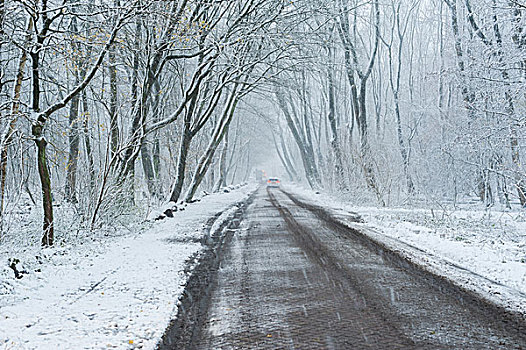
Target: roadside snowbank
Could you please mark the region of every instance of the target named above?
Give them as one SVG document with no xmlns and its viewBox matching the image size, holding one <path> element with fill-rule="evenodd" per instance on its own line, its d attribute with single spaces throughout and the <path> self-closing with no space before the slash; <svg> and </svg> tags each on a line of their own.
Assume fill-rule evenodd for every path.
<svg viewBox="0 0 526 350">
<path fill-rule="evenodd" d="M 390 247 L 409 259 L 436 274 L 444 276 L 458 284 L 481 295 L 491 301 L 499 304 L 511 310 L 526 314 L 526 211 L 520 209 L 515 211 L 507 211 L 464 209 L 437 212 L 429 209 L 387 208 L 366 207 L 349 205 L 333 196 L 317 193 L 296 185 L 290 185 L 284 189 L 289 190 L 309 202 L 314 203 L 329 210 L 343 223 Z M 356 223 L 351 220 L 354 213 L 358 213 L 366 223 Z"/>
<path fill-rule="evenodd" d="M 13 271 L 4 265 L 0 271 L 0 349 L 129 349 L 134 348 L 153 349 L 177 311 L 177 301 L 184 288 L 188 276 L 182 271 L 186 261 L 199 252 L 203 246 L 198 242 L 202 235 L 205 222 L 212 216 L 226 210 L 234 204 L 245 199 L 256 187 L 251 185 L 225 193 L 208 195 L 200 201 L 187 206 L 185 210 L 174 213 L 174 217 L 151 224 L 149 229 L 143 232 L 103 238 L 77 246 L 47 249 L 31 248 L 17 252 L 17 258 L 23 261 L 35 260 L 36 253 L 43 262 L 36 271 L 32 270 L 20 279 L 14 279 Z M 12 253 L 0 247 L 0 261 L 6 262 Z M 228 216 L 220 215 L 217 220 L 227 220 Z"/>
</svg>

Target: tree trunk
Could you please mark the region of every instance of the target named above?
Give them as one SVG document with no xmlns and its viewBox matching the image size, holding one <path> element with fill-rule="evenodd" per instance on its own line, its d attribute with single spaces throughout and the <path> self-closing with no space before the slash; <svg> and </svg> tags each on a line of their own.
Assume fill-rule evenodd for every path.
<svg viewBox="0 0 526 350">
<path fill-rule="evenodd" d="M 279 133 L 280 141 L 282 152 L 283 158 L 289 169 L 291 173 L 294 180 L 298 179 L 298 175 L 295 168 L 295 164 L 292 160 L 292 158 L 288 147 L 287 146 L 283 133 L 283 132 L 280 125 Z"/>
<path fill-rule="evenodd" d="M 152 150 L 154 154 L 150 155 L 150 149 L 149 142 L 145 142 L 150 138 L 147 136 L 141 146 L 141 161 L 143 166 L 143 170 L 146 178 L 149 192 L 152 197 L 157 197 L 160 195 L 159 191 L 160 189 L 158 183 L 160 167 L 160 144 L 159 137 L 155 137 L 159 132 L 155 132 Z M 158 106 L 161 92 L 160 85 L 157 78 L 154 83 L 154 93 L 155 97 L 152 102 L 152 106 L 153 122 L 155 123 L 159 120 L 158 113 L 159 113 Z M 147 114 L 147 109 L 142 112 Z"/>
<path fill-rule="evenodd" d="M 49 170 L 47 163 L 46 151 L 47 141 L 42 137 L 37 137 L 35 141 L 37 148 L 37 162 L 38 170 L 41 182 L 43 200 L 44 218 L 43 229 L 44 233 L 42 239 L 42 246 L 52 246 L 54 242 L 53 210 L 52 202 L 51 185 Z"/>
<path fill-rule="evenodd" d="M 189 123 L 185 123 L 182 139 L 179 151 L 179 154 L 177 166 L 177 170 L 175 182 L 170 195 L 170 202 L 177 202 L 181 194 L 184 182 L 185 176 L 187 158 L 192 138 L 192 134 L 191 132 Z"/>
<path fill-rule="evenodd" d="M 37 119 L 33 121 L 31 132 L 34 140 L 37 146 L 37 160 L 39 173 L 42 187 L 44 215 L 43 236 L 42 245 L 53 245 L 53 214 L 51 188 L 51 183 L 45 150 L 46 148 L 46 142 L 43 136 L 45 125 L 53 113 L 63 108 L 77 95 L 82 92 L 91 81 L 101 66 L 105 56 L 108 50 L 113 43 L 125 18 L 121 17 L 109 36 L 108 40 L 99 54 L 95 62 L 84 80 L 71 91 L 61 100 L 53 104 L 49 105 L 45 111 L 40 112 L 40 100 L 41 96 L 40 77 L 40 53 L 47 34 L 53 21 L 44 20 L 42 28 L 36 37 L 33 49 L 30 54 L 32 61 L 32 77 L 31 108 Z M 44 16 L 47 18 L 47 12 Z"/>
<path fill-rule="evenodd" d="M 287 106 L 287 103 L 283 95 L 277 90 L 275 90 L 275 94 L 278 104 L 284 115 L 289 129 L 291 132 L 298 147 L 304 168 L 306 178 L 311 188 L 318 188 L 320 184 L 313 153 L 310 152 L 306 139 L 303 134 L 300 134 L 300 128 L 294 121 L 292 116 Z"/>
<path fill-rule="evenodd" d="M 156 197 L 158 195 L 153 165 L 148 146 L 148 144 L 144 143 L 141 146 L 141 160 L 144 172 L 147 182 L 148 189 L 151 196 Z"/>
<path fill-rule="evenodd" d="M 466 82 L 465 71 L 465 67 L 464 56 L 462 46 L 462 41 L 459 30 L 458 20 L 458 16 L 456 0 L 444 0 L 450 9 L 451 15 L 451 24 L 455 40 L 455 49 L 457 60 L 457 64 L 460 72 L 461 82 L 461 91 L 466 108 L 468 112 L 469 117 L 473 118 L 474 116 L 473 102 L 475 101 L 475 97 L 473 93 L 469 89 L 468 85 Z"/>
<path fill-rule="evenodd" d="M 514 168 L 515 178 L 516 183 L 515 184 L 520 202 L 521 206 L 526 206 L 526 184 L 524 180 L 524 174 L 521 173 L 521 162 L 519 150 L 519 144 L 517 130 L 520 129 L 519 123 L 514 121 L 515 115 L 515 107 L 509 81 L 509 73 L 505 67 L 500 67 L 502 77 L 506 88 L 505 95 L 505 99 L 506 105 L 505 110 L 508 116 L 510 135 L 511 156 Z M 500 30 L 496 13 L 494 13 L 493 19 L 494 23 L 493 28 L 498 46 L 499 63 L 503 64 L 503 59 L 502 55 L 504 50 L 502 40 L 502 36 Z M 495 0 L 492 2 L 496 8 Z"/>
<path fill-rule="evenodd" d="M 221 187 L 225 187 L 226 185 L 227 171 L 227 157 L 229 145 L 228 129 L 225 135 L 223 147 L 220 157 L 219 170 L 219 180 L 218 178 L 217 183 L 214 187 L 214 192 L 218 192 Z"/>
<path fill-rule="evenodd" d="M 273 131 L 272 135 L 276 152 L 277 153 L 280 160 L 288 175 L 291 182 L 294 181 L 294 177 L 290 167 L 285 159 L 284 151 L 279 149 L 280 148 L 276 139 L 275 134 Z"/>
<path fill-rule="evenodd" d="M 366 118 L 366 81 L 362 80 L 360 92 L 360 97 L 359 101 L 360 109 L 358 126 L 361 143 L 361 151 L 362 167 L 367 185 L 372 190 L 381 206 L 385 206 L 385 202 L 382 197 L 373 168 L 372 161 L 372 156 L 368 141 L 367 125 Z"/>
<path fill-rule="evenodd" d="M 360 157 L 362 161 L 362 168 L 366 182 L 369 188 L 376 196 L 379 203 L 384 207 L 385 203 L 381 194 L 375 174 L 373 170 L 372 157 L 368 140 L 367 109 L 366 100 L 367 82 L 371 74 L 375 62 L 379 44 L 380 36 L 379 21 L 380 23 L 380 11 L 378 1 L 374 1 L 374 19 L 375 41 L 373 45 L 369 61 L 365 70 L 360 70 L 358 66 L 358 55 L 354 44 L 351 37 L 351 30 L 348 17 L 349 10 L 347 4 L 343 4 L 342 8 L 343 10 L 340 16 L 341 23 L 338 29 L 343 46 L 345 66 L 351 92 L 351 101 L 360 139 Z M 360 88 L 358 92 L 357 88 L 357 83 L 354 75 L 357 74 L 360 82 Z"/>
<path fill-rule="evenodd" d="M 117 71 L 115 59 L 115 55 L 114 48 L 111 48 L 108 54 L 109 63 L 110 87 L 110 108 L 109 112 L 110 116 L 111 152 L 111 157 L 113 157 L 117 151 L 119 139 L 118 112 L 117 114 L 118 99 L 117 76 Z"/>
<path fill-rule="evenodd" d="M 339 190 L 342 190 L 346 188 L 345 177 L 344 177 L 342 157 L 338 133 L 338 128 L 336 116 L 335 87 L 333 65 L 331 64 L 328 68 L 327 72 L 328 82 L 328 99 L 329 105 L 328 118 L 330 126 L 331 132 L 331 136 L 330 143 L 334 154 L 335 160 L 335 167 L 337 179 L 336 180 L 336 184 Z M 332 50 L 329 49 L 329 56 L 332 61 Z"/>
<path fill-rule="evenodd" d="M 80 95 L 77 94 L 71 101 L 69 113 L 69 149 L 68 162 L 66 168 L 66 184 L 65 188 L 66 200 L 72 203 L 77 203 L 76 182 L 77 184 L 77 173 L 79 153 L 79 129 L 78 125 L 79 113 L 79 105 Z M 79 84 L 79 79 L 77 77 L 75 81 L 75 86 Z"/>
<path fill-rule="evenodd" d="M 27 46 L 29 45 L 31 38 L 31 32 L 33 29 L 33 18 L 28 19 L 26 42 L 26 47 L 21 50 L 21 55 L 18 66 L 17 74 L 13 91 L 13 102 L 11 108 L 11 118 L 6 131 L 1 140 L 0 161 L 0 216 L 3 215 L 5 191 L 7 171 L 8 152 L 10 143 L 12 142 L 12 138 L 15 132 L 15 127 L 18 117 L 22 84 L 24 76 L 24 72 L 28 57 L 27 52 Z M 2 17 L 3 15 L 3 1 L 1 5 Z"/>
<path fill-rule="evenodd" d="M 153 145 L 153 166 L 156 180 L 158 181 L 160 178 L 161 165 L 160 152 L 160 136 L 159 138 L 160 131 L 155 131 L 153 138 L 154 138 Z M 160 113 L 159 106 L 161 98 L 160 97 L 162 92 L 160 84 L 158 78 L 155 81 L 155 93 L 156 97 L 153 104 L 153 122 L 156 123 L 160 121 Z M 159 185 L 156 186 L 158 187 L 157 191 L 160 191 L 161 189 Z"/>
<path fill-rule="evenodd" d="M 53 212 L 53 208 L 51 190 L 51 181 L 47 162 L 46 151 L 47 142 L 43 135 L 43 129 L 47 118 L 43 115 L 39 115 L 37 119 L 32 126 L 32 135 L 37 147 L 37 167 L 41 183 L 42 197 L 42 202 L 44 214 L 43 227 L 43 236 L 41 242 L 43 246 L 52 246 L 54 241 Z M 32 61 L 32 99 L 31 104 L 32 110 L 36 113 L 40 112 L 40 97 L 41 92 L 40 85 L 40 48 L 45 38 L 39 35 L 36 41 L 36 47 L 30 54 Z"/>
<path fill-rule="evenodd" d="M 89 120 L 90 116 L 88 108 L 87 95 L 85 91 L 82 92 L 83 118 L 83 133 L 85 146 L 85 150 L 87 159 L 89 176 L 90 193 L 93 193 L 95 186 L 95 169 L 94 165 L 93 152 L 91 146 L 89 127 Z"/>
<path fill-rule="evenodd" d="M 246 163 L 246 167 L 247 167 L 243 178 L 243 182 L 245 182 L 249 179 L 251 167 L 250 168 L 251 161 L 250 152 L 250 148 L 251 147 L 247 146 L 247 154 L 246 159 L 247 157 Z M 233 182 L 235 179 L 235 177 L 233 177 L 232 180 Z"/>
<path fill-rule="evenodd" d="M 155 179 L 157 183 L 158 182 L 160 178 L 161 174 L 161 159 L 160 142 L 160 138 L 161 137 L 157 136 L 154 141 L 153 150 L 153 166 L 155 175 Z M 157 185 L 157 191 L 159 191 L 161 186 Z"/>
<path fill-rule="evenodd" d="M 190 187 L 185 197 L 185 201 L 191 201 L 208 170 L 216 150 L 218 146 L 223 139 L 227 131 L 235 113 L 236 108 L 239 101 L 237 98 L 237 84 L 231 93 L 230 97 L 219 121 L 216 129 L 213 134 L 212 138 L 206 152 L 200 159 L 196 170 L 192 179 Z"/>
<path fill-rule="evenodd" d="M 403 40 L 404 36 L 400 27 L 400 15 L 397 8 L 395 15 L 395 19 L 397 27 L 399 40 L 398 45 L 396 76 L 394 78 L 392 51 L 392 43 L 390 43 L 388 47 L 389 69 L 390 86 L 393 94 L 393 98 L 397 129 L 397 135 L 401 157 L 402 157 L 403 166 L 403 170 L 406 180 L 407 190 L 409 195 L 413 194 L 414 187 L 412 179 L 409 173 L 409 155 L 404 141 L 401 118 L 399 94 L 402 63 L 402 56 Z"/>
</svg>

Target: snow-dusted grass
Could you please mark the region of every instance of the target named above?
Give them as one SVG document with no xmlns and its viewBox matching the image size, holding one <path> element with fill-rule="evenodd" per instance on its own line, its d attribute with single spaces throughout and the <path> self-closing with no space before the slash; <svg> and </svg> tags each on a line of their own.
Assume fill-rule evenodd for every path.
<svg viewBox="0 0 526 350">
<path fill-rule="evenodd" d="M 484 209 L 476 204 L 464 204 L 461 208 L 436 210 L 417 208 L 381 208 L 352 205 L 334 196 L 316 193 L 299 186 L 288 186 L 288 190 L 331 210 L 348 225 L 395 249 L 405 256 L 434 272 L 445 276 L 466 288 L 474 291 L 491 300 L 515 311 L 526 313 L 526 210 L 518 208 L 512 210 Z M 364 219 L 365 223 L 345 222 L 345 215 L 349 212 L 356 212 Z"/>
<path fill-rule="evenodd" d="M 202 249 L 202 244 L 196 243 L 202 237 L 204 224 L 209 217 L 246 198 L 254 186 L 246 186 L 228 193 L 212 194 L 176 213 L 174 218 L 147 224 L 133 224 L 126 229 L 109 235 L 96 233 L 92 240 L 83 240 L 83 244 L 61 240 L 56 248 L 42 249 L 37 244 L 20 245 L 24 240 L 13 240 L 0 246 L 0 349 L 84 349 L 133 348 L 154 349 L 169 322 L 177 312 L 177 300 L 182 292 L 188 276 L 183 271 L 186 261 Z M 22 279 L 15 279 L 13 271 L 6 266 L 9 258 L 16 258 L 20 260 L 18 268 L 27 270 Z M 227 215 L 221 215 L 219 221 L 228 219 Z"/>
<path fill-rule="evenodd" d="M 399 209 L 381 210 L 377 209 L 354 207 L 356 211 L 360 212 L 365 221 L 371 224 L 385 234 L 436 253 L 441 256 L 456 262 L 460 265 L 497 282 L 504 284 L 526 294 L 526 212 L 521 212 L 492 212 L 469 210 L 460 210 L 450 213 L 445 217 L 433 216 L 429 210 L 410 211 Z"/>
</svg>

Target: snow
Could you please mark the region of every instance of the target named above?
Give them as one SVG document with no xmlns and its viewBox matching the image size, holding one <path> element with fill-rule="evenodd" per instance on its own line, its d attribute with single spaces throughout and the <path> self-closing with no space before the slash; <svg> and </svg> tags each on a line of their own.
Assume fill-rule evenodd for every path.
<svg viewBox="0 0 526 350">
<path fill-rule="evenodd" d="M 175 317 L 177 310 L 177 301 L 183 290 L 188 276 L 183 270 L 190 259 L 200 252 L 204 225 L 209 218 L 220 212 L 232 213 L 234 204 L 245 199 L 256 188 L 251 185 L 227 193 L 211 194 L 175 213 L 175 217 L 150 223 L 148 229 L 118 236 L 104 237 L 79 245 L 47 249 L 33 248 L 17 252 L 17 258 L 23 261 L 34 261 L 34 254 L 39 254 L 42 264 L 35 263 L 22 265 L 29 271 L 20 279 L 14 279 L 14 271 L 6 267 L 0 270 L 0 349 L 130 349 L 135 348 L 154 349 L 170 321 Z M 13 252 L 0 245 L 0 261 L 6 261 L 12 256 Z M 219 215 L 217 220 L 229 220 L 228 214 Z"/>
<path fill-rule="evenodd" d="M 479 209 L 472 204 L 460 209 L 439 211 L 419 208 L 380 208 L 353 205 L 336 196 L 312 191 L 297 185 L 288 185 L 285 189 L 299 196 L 304 200 L 320 205 L 330 211 L 339 221 L 352 228 L 356 229 L 397 252 L 402 256 L 420 265 L 429 271 L 447 278 L 456 284 L 508 309 L 515 312 L 526 314 L 526 211 L 520 208 L 514 211 Z M 357 212 L 365 222 L 358 223 L 351 220 Z"/>
<path fill-rule="evenodd" d="M 66 245 L 44 250 L 37 246 L 14 250 L 10 245 L 0 245 L 0 261 L 4 262 L 0 270 L 0 349 L 131 349 L 135 348 L 154 349 L 168 324 L 176 315 L 178 301 L 189 275 L 182 270 L 201 252 L 205 221 L 217 215 L 211 231 L 225 221 L 231 219 L 237 208 L 235 204 L 245 199 L 256 187 L 251 185 L 215 194 L 210 194 L 174 213 L 175 217 L 153 222 L 154 216 L 175 205 L 171 203 L 156 210 L 150 223 L 132 226 L 131 231 L 125 231 L 106 236 L 101 234 L 83 244 Z M 471 207 L 440 212 L 419 208 L 382 208 L 357 206 L 327 194 L 319 194 L 297 186 L 287 185 L 284 190 L 289 190 L 303 199 L 325 207 L 343 223 L 366 234 L 434 273 L 445 276 L 456 283 L 514 311 L 526 313 L 526 213 L 522 210 L 511 211 L 483 210 Z M 14 257 L 20 260 L 18 267 L 27 271 L 21 279 L 15 279 L 13 271 L 4 263 Z M 359 213 L 365 222 L 357 223 L 352 220 L 353 213 Z"/>
</svg>

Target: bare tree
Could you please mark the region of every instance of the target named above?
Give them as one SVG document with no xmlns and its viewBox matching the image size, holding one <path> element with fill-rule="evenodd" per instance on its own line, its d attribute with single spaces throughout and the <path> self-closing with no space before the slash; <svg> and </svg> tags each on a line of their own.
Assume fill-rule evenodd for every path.
<svg viewBox="0 0 526 350">
<path fill-rule="evenodd" d="M 339 24 L 338 28 L 345 57 L 345 64 L 347 72 L 347 76 L 351 91 L 352 108 L 354 113 L 354 118 L 357 124 L 360 137 L 361 148 L 362 167 L 366 181 L 369 187 L 375 194 L 379 202 L 383 205 L 386 205 L 382 197 L 377 179 L 373 169 L 372 158 L 368 137 L 367 98 L 367 84 L 372 72 L 375 62 L 379 46 L 380 34 L 380 9 L 378 0 L 373 1 L 371 10 L 373 13 L 372 31 L 374 35 L 373 43 L 370 49 L 369 59 L 364 68 L 361 68 L 361 62 L 360 62 L 356 45 L 359 39 L 356 35 L 356 30 L 351 27 L 349 17 L 353 16 L 354 26 L 356 26 L 357 6 L 350 7 L 347 0 L 340 0 L 341 15 L 339 17 Z"/>
</svg>

